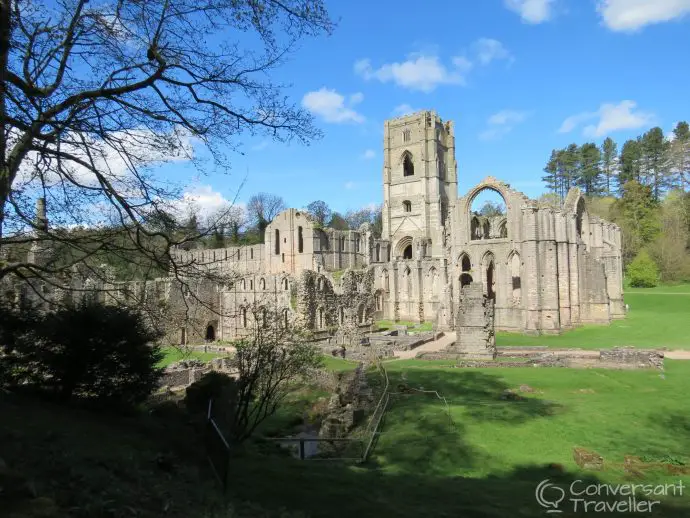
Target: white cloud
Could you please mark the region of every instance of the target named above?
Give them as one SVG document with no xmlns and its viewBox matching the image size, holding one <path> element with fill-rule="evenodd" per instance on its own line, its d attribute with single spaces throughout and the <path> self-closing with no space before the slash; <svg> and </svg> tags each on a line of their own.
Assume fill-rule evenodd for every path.
<svg viewBox="0 0 690 518">
<path fill-rule="evenodd" d="M 192 212 L 202 221 L 206 221 L 211 216 L 218 213 L 221 210 L 227 210 L 233 205 L 232 201 L 228 200 L 219 192 L 214 190 L 211 185 L 206 185 L 200 184 L 191 186 L 184 192 L 182 198 L 174 203 L 174 207 L 178 216 L 183 217 Z M 235 207 L 243 206 L 243 204 L 234 203 Z"/>
<path fill-rule="evenodd" d="M 392 114 L 396 116 L 401 116 L 408 115 L 414 113 L 419 110 L 414 109 L 411 105 L 404 103 L 397 106 L 392 110 Z"/>
<path fill-rule="evenodd" d="M 504 0 L 504 3 L 507 8 L 519 14 L 525 23 L 538 24 L 549 20 L 553 14 L 552 8 L 555 0 Z"/>
<path fill-rule="evenodd" d="M 482 65 L 487 65 L 496 60 L 513 60 L 512 56 L 510 53 L 500 41 L 489 38 L 479 38 L 474 44 L 474 48 L 477 54 L 477 58 Z"/>
<path fill-rule="evenodd" d="M 62 166 L 63 173 L 59 174 L 53 169 L 44 172 L 42 180 L 33 166 L 38 157 L 38 153 L 30 152 L 25 160 L 13 185 L 15 189 L 29 189 L 37 187 L 51 187 L 63 183 L 74 183 L 87 188 L 101 185 L 93 170 L 98 171 L 117 191 L 126 196 L 140 196 L 142 185 L 137 175 L 142 168 L 152 167 L 171 162 L 182 162 L 190 160 L 194 157 L 194 146 L 198 141 L 183 129 L 169 133 L 155 133 L 150 130 L 142 128 L 119 132 L 113 132 L 108 135 L 108 142 L 92 138 L 87 141 L 88 151 L 83 144 L 76 145 L 70 141 L 70 136 L 65 137 L 61 147 L 62 152 L 68 152 L 82 162 L 92 166 L 86 167 L 75 161 L 63 161 Z M 69 175 L 69 179 L 65 181 L 65 173 Z"/>
<path fill-rule="evenodd" d="M 374 68 L 370 59 L 360 59 L 354 63 L 354 72 L 367 80 L 377 80 L 383 83 L 392 82 L 400 87 L 428 93 L 443 85 L 465 85 L 468 74 L 475 66 L 475 62 L 463 55 L 452 56 L 447 66 L 435 53 L 428 51 L 425 53 L 420 52 L 409 54 L 406 60 L 382 65 L 378 68 Z M 507 60 L 512 61 L 513 57 L 500 41 L 488 38 L 480 38 L 472 45 L 472 49 L 480 65 L 487 65 L 496 60 Z M 409 105 L 403 104 L 399 108 L 409 108 Z"/>
<path fill-rule="evenodd" d="M 351 190 L 355 188 L 356 186 L 355 182 L 349 181 L 344 184 L 344 188 L 348 190 Z"/>
<path fill-rule="evenodd" d="M 502 110 L 490 116 L 487 121 L 487 128 L 478 136 L 482 140 L 494 140 L 500 138 L 512 131 L 515 126 L 523 122 L 529 115 L 529 113 L 524 111 L 510 110 Z"/>
<path fill-rule="evenodd" d="M 392 82 L 404 88 L 430 93 L 440 85 L 465 85 L 465 75 L 468 70 L 466 60 L 455 58 L 450 68 L 444 65 L 437 56 L 431 56 L 420 54 L 410 54 L 404 62 L 385 64 L 376 69 L 373 68 L 369 59 L 363 59 L 356 62 L 354 66 L 355 72 L 367 80 L 375 79 L 383 83 Z"/>
<path fill-rule="evenodd" d="M 616 131 L 638 129 L 651 124 L 654 119 L 654 114 L 637 110 L 637 103 L 630 100 L 624 100 L 617 104 L 607 103 L 602 104 L 596 112 L 585 112 L 569 117 L 563 122 L 558 132 L 567 133 L 588 121 L 599 120 L 594 124 L 587 125 L 583 130 L 583 134 L 588 137 L 597 138 L 605 136 Z"/>
<path fill-rule="evenodd" d="M 451 59 L 453 64 L 460 72 L 468 72 L 472 69 L 474 65 L 470 60 L 463 56 L 456 56 Z"/>
<path fill-rule="evenodd" d="M 690 13 L 690 0 L 598 0 L 597 10 L 601 16 L 605 25 L 613 31 L 634 31 L 647 25 L 665 22 L 682 17 Z"/>
<path fill-rule="evenodd" d="M 364 152 L 361 156 L 362 159 L 369 160 L 375 158 L 376 154 L 374 150 L 370 149 L 368 149 L 364 151 Z"/>
<path fill-rule="evenodd" d="M 361 123 L 365 120 L 363 116 L 345 104 L 345 97 L 333 89 L 322 87 L 321 90 L 308 92 L 302 99 L 302 106 L 315 115 L 319 116 L 325 121 L 331 123 L 346 123 L 348 122 Z M 351 106 L 360 102 L 363 100 L 363 94 L 359 93 L 350 95 L 349 104 Z"/>
</svg>

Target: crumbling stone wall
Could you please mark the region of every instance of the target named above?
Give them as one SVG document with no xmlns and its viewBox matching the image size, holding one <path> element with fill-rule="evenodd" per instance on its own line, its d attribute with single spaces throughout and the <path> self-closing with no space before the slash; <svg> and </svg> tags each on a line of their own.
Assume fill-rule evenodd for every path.
<svg viewBox="0 0 690 518">
<path fill-rule="evenodd" d="M 616 348 L 600 350 L 600 360 L 605 363 L 622 365 L 641 368 L 653 368 L 664 369 L 664 354 L 662 351 L 638 349 L 631 347 L 624 347 L 622 348 Z"/>
<path fill-rule="evenodd" d="M 460 297 L 456 319 L 456 326 L 457 340 L 446 349 L 452 352 L 478 358 L 496 358 L 496 352 L 494 326 L 494 302 L 484 294 L 482 283 L 472 283 L 462 289 Z"/>
</svg>

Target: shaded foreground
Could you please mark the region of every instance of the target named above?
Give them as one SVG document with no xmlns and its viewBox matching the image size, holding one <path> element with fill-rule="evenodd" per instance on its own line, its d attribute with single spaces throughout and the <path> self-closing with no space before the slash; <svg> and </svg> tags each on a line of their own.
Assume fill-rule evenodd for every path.
<svg viewBox="0 0 690 518">
<path fill-rule="evenodd" d="M 35 494 L 53 500 L 61 510 L 45 517 L 146 517 L 163 516 L 184 518 L 264 516 L 370 517 L 544 516 L 545 511 L 535 501 L 535 488 L 544 478 L 565 488 L 576 479 L 654 484 L 683 482 L 690 487 L 690 476 L 671 475 L 664 470 L 649 471 L 632 479 L 621 467 L 624 455 L 668 460 L 681 468 L 690 464 L 690 420 L 686 396 L 690 391 L 690 362 L 668 361 L 663 379 L 658 371 L 616 371 L 561 369 L 453 369 L 440 367 L 445 362 L 389 361 L 388 365 L 393 391 L 414 388 L 437 391 L 447 400 L 450 416 L 436 395 L 410 393 L 393 395 L 372 460 L 365 466 L 352 466 L 324 461 L 299 461 L 252 443 L 232 457 L 227 507 L 206 461 L 199 433 L 177 409 L 111 418 L 76 408 L 58 407 L 18 397 L 0 396 L 0 458 L 31 482 Z M 300 391 L 265 428 L 277 433 L 288 430 L 321 394 Z M 573 461 L 572 448 L 578 446 L 601 453 L 606 462 L 604 471 L 584 473 Z M 683 517 L 690 515 L 690 498 L 686 495 L 665 500 L 650 516 Z M 532 390 L 520 393 L 524 401 L 502 400 L 505 390 L 527 385 Z M 27 518 L 36 515 L 27 513 L 9 516 Z M 625 516 L 620 513 L 596 513 L 605 516 Z"/>
</svg>

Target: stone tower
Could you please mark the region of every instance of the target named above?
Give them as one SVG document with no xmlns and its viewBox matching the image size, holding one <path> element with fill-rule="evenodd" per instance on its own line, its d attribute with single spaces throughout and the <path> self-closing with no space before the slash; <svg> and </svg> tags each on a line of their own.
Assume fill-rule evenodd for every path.
<svg viewBox="0 0 690 518">
<path fill-rule="evenodd" d="M 434 111 L 423 111 L 408 116 L 386 121 L 384 131 L 384 156 L 383 175 L 384 197 L 382 238 L 390 241 L 392 246 L 391 259 L 399 258 L 416 259 L 422 257 L 442 257 L 445 226 L 450 224 L 449 214 L 457 197 L 457 171 L 453 123 L 449 121 L 444 123 Z"/>
</svg>

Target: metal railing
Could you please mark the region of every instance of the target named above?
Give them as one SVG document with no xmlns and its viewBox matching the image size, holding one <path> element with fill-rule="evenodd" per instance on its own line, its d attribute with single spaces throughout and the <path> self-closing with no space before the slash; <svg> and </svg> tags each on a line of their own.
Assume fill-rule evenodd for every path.
<svg viewBox="0 0 690 518">
<path fill-rule="evenodd" d="M 227 488 L 230 466 L 230 446 L 228 441 L 218 426 L 212 414 L 213 402 L 211 398 L 209 401 L 204 439 L 204 444 L 209 462 L 217 478 L 223 487 L 224 492 Z"/>
</svg>

